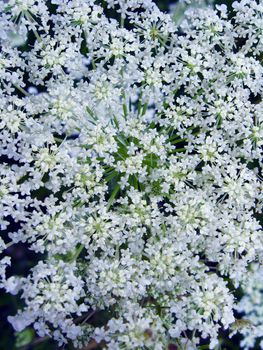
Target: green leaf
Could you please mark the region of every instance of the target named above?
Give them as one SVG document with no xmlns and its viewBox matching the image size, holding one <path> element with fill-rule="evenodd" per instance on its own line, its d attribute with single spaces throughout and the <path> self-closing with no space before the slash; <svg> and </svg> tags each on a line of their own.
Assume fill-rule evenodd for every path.
<svg viewBox="0 0 263 350">
<path fill-rule="evenodd" d="M 120 186 L 121 185 L 117 184 L 112 192 L 112 193 L 108 201 L 107 209 L 108 208 L 109 210 L 114 201 L 116 197 L 120 190 Z"/>
<path fill-rule="evenodd" d="M 115 115 L 112 120 L 112 125 L 114 123 L 117 128 L 118 130 L 119 128 L 119 123 Z"/>
<path fill-rule="evenodd" d="M 118 176 L 119 175 L 117 171 L 114 170 L 108 173 L 107 174 L 105 177 L 106 182 L 108 182 L 112 180 L 113 178 Z"/>
<path fill-rule="evenodd" d="M 28 345 L 33 339 L 35 335 L 34 330 L 31 328 L 27 328 L 23 330 L 23 331 L 15 333 L 16 340 L 15 343 L 15 347 L 18 348 Z"/>
<path fill-rule="evenodd" d="M 71 24 L 76 26 L 79 25 L 79 26 L 83 25 L 83 21 L 81 20 L 73 20 L 72 19 Z"/>
<path fill-rule="evenodd" d="M 54 258 L 57 260 L 61 260 L 65 262 L 71 262 L 76 260 L 84 248 L 85 247 L 81 244 L 80 243 L 74 250 L 69 252 L 65 254 L 58 254 L 54 255 Z"/>
<path fill-rule="evenodd" d="M 145 103 L 143 106 L 142 112 L 141 115 L 142 117 L 146 112 L 148 107 L 148 103 Z"/>
<path fill-rule="evenodd" d="M 128 109 L 126 104 L 124 102 L 123 107 L 124 118 L 125 117 L 128 115 Z"/>
<path fill-rule="evenodd" d="M 4 8 L 4 12 L 9 12 L 11 9 L 12 11 L 12 9 L 14 5 L 8 5 Z"/>
<path fill-rule="evenodd" d="M 97 120 L 97 118 L 92 110 L 87 106 L 86 105 L 86 110 L 89 115 L 95 120 Z"/>
</svg>

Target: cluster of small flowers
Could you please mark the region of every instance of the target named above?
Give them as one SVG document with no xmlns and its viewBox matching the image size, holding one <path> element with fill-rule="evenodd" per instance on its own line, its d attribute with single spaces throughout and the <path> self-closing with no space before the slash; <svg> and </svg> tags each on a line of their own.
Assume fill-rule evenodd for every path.
<svg viewBox="0 0 263 350">
<path fill-rule="evenodd" d="M 18 331 L 32 324 L 40 336 L 48 335 L 62 344 L 70 340 L 78 347 L 93 338 L 111 350 L 126 349 L 163 349 L 172 348 L 195 349 L 202 342 L 210 343 L 210 348 L 217 348 L 219 329 L 229 327 L 235 320 L 233 315 L 234 299 L 229 280 L 237 287 L 246 275 L 250 264 L 263 256 L 262 231 L 256 214 L 262 209 L 260 174 L 263 138 L 263 70 L 262 61 L 263 5 L 254 0 L 244 0 L 234 4 L 234 14 L 230 20 L 225 6 L 189 11 L 180 28 L 150 0 L 50 0 L 11 0 L 0 4 L 0 90 L 1 130 L 0 151 L 3 161 L 0 171 L 1 227 L 7 230 L 11 219 L 20 225 L 17 231 L 9 233 L 9 241 L 0 240 L 0 248 L 3 254 L 10 245 L 22 242 L 41 256 L 41 260 L 26 277 L 6 276 L 5 270 L 11 262 L 7 255 L 1 261 L 1 286 L 11 293 L 21 292 L 26 307 L 8 319 Z"/>
<path fill-rule="evenodd" d="M 263 271 L 262 267 L 257 264 L 252 265 L 250 273 L 248 277 L 243 286 L 245 294 L 239 303 L 237 304 L 236 309 L 243 317 L 237 324 L 234 328 L 232 334 L 236 334 L 238 330 L 244 337 L 240 345 L 246 350 L 255 348 L 256 342 L 259 342 L 260 348 L 263 349 Z"/>
</svg>

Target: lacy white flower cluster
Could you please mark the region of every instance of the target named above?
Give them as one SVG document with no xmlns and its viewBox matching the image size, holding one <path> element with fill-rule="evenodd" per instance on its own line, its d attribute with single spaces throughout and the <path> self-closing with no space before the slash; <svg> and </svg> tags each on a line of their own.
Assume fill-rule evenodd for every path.
<svg viewBox="0 0 263 350">
<path fill-rule="evenodd" d="M 263 130 L 263 68 L 262 63 L 263 41 L 263 4 L 253 0 L 244 0 L 234 3 L 233 16 L 229 20 L 226 7 L 192 10 L 179 29 L 169 15 L 162 13 L 151 0 L 22 0 L 0 2 L 0 85 L 1 132 L 0 151 L 3 162 L 0 169 L 1 227 L 6 230 L 12 219 L 21 227 L 0 243 L 3 254 L 8 246 L 22 242 L 40 255 L 40 261 L 26 277 L 6 276 L 5 270 L 11 263 L 8 255 L 1 259 L 1 284 L 9 293 L 20 293 L 26 307 L 8 319 L 18 331 L 32 324 L 40 336 L 49 335 L 62 344 L 72 340 L 76 347 L 84 345 L 92 338 L 108 349 L 195 349 L 201 344 L 210 344 L 210 348 L 217 348 L 219 330 L 228 328 L 235 320 L 233 314 L 234 301 L 232 283 L 236 288 L 246 275 L 249 264 L 263 256 L 262 233 L 257 214 L 262 208 L 260 173 Z"/>
<path fill-rule="evenodd" d="M 238 321 L 233 329 L 233 333 L 234 335 L 237 331 L 241 332 L 244 338 L 241 343 L 242 347 L 245 349 L 254 349 L 256 342 L 259 342 L 260 348 L 263 349 L 263 271 L 262 266 L 258 266 L 257 264 L 254 264 L 248 277 L 244 284 L 244 288 L 245 294 L 241 300 L 236 307 L 236 310 L 244 317 Z"/>
</svg>

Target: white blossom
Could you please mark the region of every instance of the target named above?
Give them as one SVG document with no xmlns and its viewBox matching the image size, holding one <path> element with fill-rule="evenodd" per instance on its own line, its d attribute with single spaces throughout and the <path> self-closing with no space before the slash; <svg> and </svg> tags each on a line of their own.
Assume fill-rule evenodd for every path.
<svg viewBox="0 0 263 350">
<path fill-rule="evenodd" d="M 258 218 L 262 208 L 262 159 L 263 130 L 262 5 L 256 0 L 242 0 L 233 4 L 233 14 L 229 14 L 225 5 L 204 7 L 201 0 L 195 8 L 192 1 L 181 1 L 178 5 L 184 11 L 181 24 L 174 22 L 171 15 L 160 11 L 152 0 L 109 0 L 101 2 L 93 0 L 37 0 L 10 0 L 0 4 L 0 131 L 0 155 L 3 160 L 0 169 L 0 229 L 9 230 L 10 219 L 19 224 L 17 230 L 0 239 L 0 252 L 4 255 L 0 262 L 0 287 L 13 294 L 20 292 L 25 306 L 9 319 L 17 332 L 32 325 L 39 336 L 49 336 L 62 345 L 71 341 L 76 348 L 84 346 L 92 339 L 103 343 L 107 349 L 169 349 L 170 345 L 182 349 L 197 349 L 203 342 L 213 349 L 218 347 L 220 330 L 236 327 L 234 291 L 251 275 L 251 265 L 263 262 L 262 226 Z M 40 261 L 24 276 L 9 276 L 8 267 L 11 263 L 7 248 L 19 242 L 40 255 Z M 254 315 L 261 306 L 252 306 L 252 299 L 260 300 L 259 286 L 252 292 L 252 279 L 238 309 Z M 255 339 L 260 333 L 249 335 L 242 330 L 245 337 L 242 343 L 246 349 L 253 347 Z M 24 46 L 14 43 L 13 36 L 21 38 Z M 102 325 L 96 325 L 93 318 L 101 317 Z M 261 328 L 259 318 L 254 321 Z"/>
</svg>

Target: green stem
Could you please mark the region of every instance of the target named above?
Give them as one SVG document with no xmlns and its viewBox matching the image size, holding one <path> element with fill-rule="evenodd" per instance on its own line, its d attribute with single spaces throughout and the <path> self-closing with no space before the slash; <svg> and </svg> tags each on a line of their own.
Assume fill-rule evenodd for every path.
<svg viewBox="0 0 263 350">
<path fill-rule="evenodd" d="M 84 249 L 84 245 L 81 244 L 76 250 L 72 258 L 72 261 L 76 261 L 79 256 L 83 250 Z"/>
<path fill-rule="evenodd" d="M 27 10 L 25 13 L 26 18 L 33 24 L 36 22 L 29 12 Z M 32 25 L 32 29 L 35 36 L 38 42 L 40 43 L 42 42 L 42 38 L 40 37 L 38 33 L 33 27 Z"/>
<path fill-rule="evenodd" d="M 14 242 L 10 242 L 4 245 L 6 246 L 5 250 L 6 249 L 10 247 L 16 243 Z"/>
<path fill-rule="evenodd" d="M 121 16 L 121 18 L 120 25 L 122 29 L 124 26 L 124 17 Z"/>
<path fill-rule="evenodd" d="M 26 96 L 30 96 L 30 94 L 25 90 L 21 87 L 17 85 L 14 85 L 16 89 L 17 89 Z"/>
<path fill-rule="evenodd" d="M 96 70 L 96 64 L 94 59 L 93 58 L 91 62 L 93 70 Z"/>
</svg>

